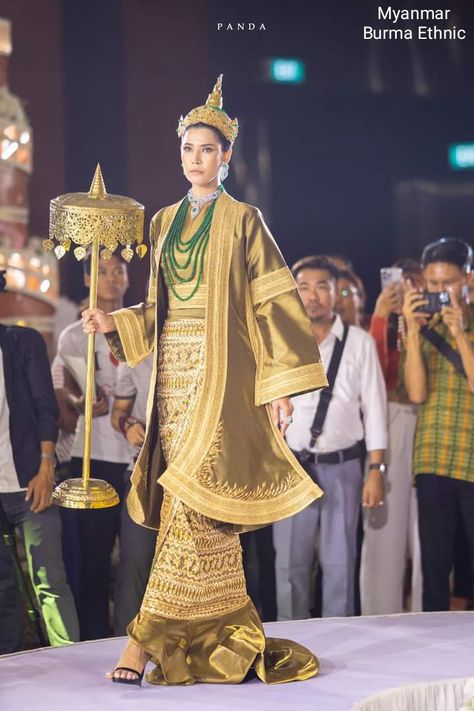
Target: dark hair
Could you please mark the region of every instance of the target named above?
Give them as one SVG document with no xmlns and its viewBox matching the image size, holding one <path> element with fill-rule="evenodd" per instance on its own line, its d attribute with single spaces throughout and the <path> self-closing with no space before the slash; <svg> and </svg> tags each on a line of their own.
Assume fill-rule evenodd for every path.
<svg viewBox="0 0 474 711">
<path fill-rule="evenodd" d="M 339 279 L 344 279 L 348 281 L 359 289 L 360 285 L 360 280 L 358 276 L 351 270 L 347 269 L 342 269 L 344 270 L 339 270 Z"/>
<path fill-rule="evenodd" d="M 444 262 L 452 264 L 456 266 L 463 271 L 470 272 L 472 264 L 472 248 L 465 242 L 459 239 L 450 237 L 445 237 L 429 244 L 424 248 L 420 262 L 422 270 L 429 264 L 437 262 Z"/>
<path fill-rule="evenodd" d="M 6 289 L 6 270 L 2 269 L 1 271 L 0 269 L 0 293 L 4 292 Z"/>
<path fill-rule="evenodd" d="M 218 128 L 210 125 L 203 122 L 199 122 L 188 126 L 186 130 L 193 128 L 205 128 L 209 129 L 214 132 L 220 143 L 224 152 L 230 149 L 231 143 Z"/>
<path fill-rule="evenodd" d="M 307 256 L 299 260 L 292 266 L 291 270 L 294 278 L 296 279 L 298 273 L 304 269 L 324 270 L 328 272 L 333 280 L 337 282 L 340 272 L 334 264 L 330 262 L 328 258 L 321 256 L 314 255 L 310 256 Z"/>
<path fill-rule="evenodd" d="M 92 254 L 90 249 L 84 258 L 82 262 L 84 275 L 90 276 L 91 270 L 91 262 Z M 127 267 L 127 262 L 117 253 L 113 253 L 111 256 L 117 258 L 119 262 L 125 264 Z"/>
<path fill-rule="evenodd" d="M 344 254 L 336 253 L 331 254 L 327 254 L 325 255 L 330 262 L 332 262 L 335 260 L 339 260 L 345 264 L 345 269 L 350 270 L 352 273 L 354 269 L 351 259 Z M 338 269 L 337 265 L 335 265 Z"/>
<path fill-rule="evenodd" d="M 421 274 L 421 270 L 420 263 L 416 260 L 412 258 L 400 258 L 394 262 L 392 266 L 396 267 L 401 269 L 404 275 L 408 273 L 414 274 Z"/>
</svg>

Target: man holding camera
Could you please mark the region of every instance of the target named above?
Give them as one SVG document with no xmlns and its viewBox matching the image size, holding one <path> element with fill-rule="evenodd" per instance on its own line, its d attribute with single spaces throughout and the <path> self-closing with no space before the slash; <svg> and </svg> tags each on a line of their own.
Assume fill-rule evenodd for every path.
<svg viewBox="0 0 474 711">
<path fill-rule="evenodd" d="M 420 404 L 414 447 L 414 465 L 419 511 L 419 523 L 423 576 L 423 607 L 425 611 L 448 610 L 450 605 L 449 576 L 453 565 L 456 524 L 459 517 L 463 522 L 469 544 L 471 571 L 474 571 L 474 308 L 468 303 L 468 283 L 471 277 L 472 250 L 465 242 L 452 238 L 444 238 L 430 244 L 424 249 L 421 261 L 427 292 L 421 293 L 413 287 L 406 291 L 403 308 L 407 329 L 404 375 L 405 385 L 411 402 Z"/>
</svg>

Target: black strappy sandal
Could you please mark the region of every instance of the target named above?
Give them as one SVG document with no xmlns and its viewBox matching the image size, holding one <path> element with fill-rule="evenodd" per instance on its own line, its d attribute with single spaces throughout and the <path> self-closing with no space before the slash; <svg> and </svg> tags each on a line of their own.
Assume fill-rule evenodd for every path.
<svg viewBox="0 0 474 711">
<path fill-rule="evenodd" d="M 115 667 L 112 673 L 112 681 L 119 683 L 142 686 L 141 685 L 145 669 L 143 669 L 141 673 L 134 669 L 127 667 L 123 666 Z M 124 671 L 132 673 L 137 675 L 135 678 L 129 679 L 125 677 L 115 677 L 114 674 L 118 671 Z"/>
</svg>

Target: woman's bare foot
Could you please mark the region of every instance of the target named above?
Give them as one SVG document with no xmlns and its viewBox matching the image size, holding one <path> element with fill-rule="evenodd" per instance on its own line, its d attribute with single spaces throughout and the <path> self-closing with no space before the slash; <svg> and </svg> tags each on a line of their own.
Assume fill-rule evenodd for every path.
<svg viewBox="0 0 474 711">
<path fill-rule="evenodd" d="M 151 656 L 131 640 L 128 641 L 117 664 L 116 669 L 106 674 L 106 677 L 110 679 L 119 678 L 130 680 L 138 679 L 141 675 L 150 657 Z M 137 671 L 134 672 L 122 670 L 118 670 L 119 667 L 127 667 Z"/>
</svg>

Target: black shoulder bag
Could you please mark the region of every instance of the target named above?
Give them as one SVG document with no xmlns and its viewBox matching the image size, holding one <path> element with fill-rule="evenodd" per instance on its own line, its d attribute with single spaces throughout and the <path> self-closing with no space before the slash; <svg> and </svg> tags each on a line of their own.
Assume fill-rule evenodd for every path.
<svg viewBox="0 0 474 711">
<path fill-rule="evenodd" d="M 327 373 L 328 387 L 322 389 L 312 425 L 310 429 L 311 435 L 310 444 L 310 448 L 314 447 L 316 441 L 322 433 L 329 406 L 333 395 L 333 389 L 343 353 L 347 338 L 349 327 L 345 324 L 342 339 L 336 339 L 329 366 Z M 308 460 L 310 453 L 305 449 L 300 452 L 293 452 L 298 459 L 303 464 Z"/>
<path fill-rule="evenodd" d="M 420 330 L 423 335 L 432 345 L 436 347 L 441 354 L 452 364 L 459 374 L 465 378 L 468 378 L 464 368 L 460 354 L 452 348 L 450 344 L 437 332 L 427 326 L 422 326 Z"/>
</svg>

